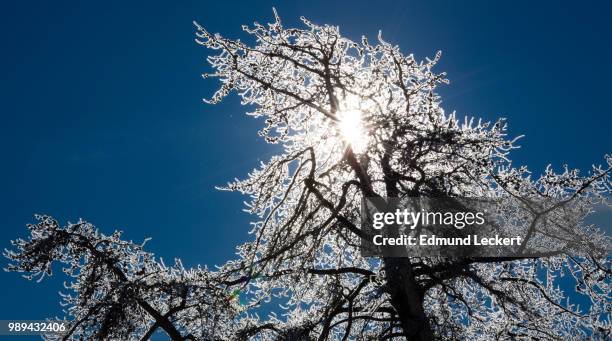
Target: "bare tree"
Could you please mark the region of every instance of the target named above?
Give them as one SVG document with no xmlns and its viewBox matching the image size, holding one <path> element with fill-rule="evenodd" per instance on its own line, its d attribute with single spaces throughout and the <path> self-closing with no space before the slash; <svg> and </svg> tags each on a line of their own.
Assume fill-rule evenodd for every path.
<svg viewBox="0 0 612 341">
<path fill-rule="evenodd" d="M 12 262 L 8 269 L 41 277 L 51 273 L 51 263 L 58 260 L 75 280 L 66 286 L 73 294 L 62 297 L 74 325 L 66 338 L 145 339 L 161 328 L 174 340 L 343 340 L 521 339 L 554 340 L 610 337 L 610 259 L 604 252 L 575 256 L 562 252 L 549 257 L 473 257 L 467 258 L 411 257 L 364 258 L 359 251 L 360 239 L 366 237 L 359 223 L 361 197 L 426 197 L 439 195 L 513 199 L 527 207 L 525 239 L 549 238 L 536 222 L 544 220 L 541 214 L 563 208 L 564 214 L 582 217 L 609 195 L 612 158 L 607 154 L 605 167 L 595 166 L 586 177 L 567 167 L 558 174 L 549 166 L 541 177 L 533 178 L 526 167 L 514 168 L 508 158 L 518 139 L 508 139 L 504 119 L 492 124 L 443 112 L 435 89 L 441 83 L 446 83 L 445 74 L 431 71 L 441 55 L 421 63 L 379 37 L 375 45 L 364 38 L 358 43 L 341 36 L 337 26 L 317 25 L 303 18 L 304 28 L 285 28 L 275 11 L 275 22 L 243 29 L 255 41 L 251 44 L 210 33 L 197 23 L 197 43 L 218 53 L 207 58 L 214 71 L 204 76 L 218 78 L 222 86 L 207 103 L 218 103 L 234 90 L 253 111 L 248 115 L 266 118 L 260 134 L 270 143 L 280 144 L 282 151 L 246 177 L 221 188 L 249 195 L 248 211 L 256 217 L 251 230 L 253 240 L 238 247 L 237 257 L 214 271 L 204 268 L 184 269 L 180 262 L 168 268 L 137 244 L 120 240 L 118 232 L 108 237 L 84 221 L 62 227 L 49 216 L 30 226 L 31 238 L 13 242 L 17 250 L 5 252 Z M 573 223 L 562 228 L 596 245 L 608 246 L 611 241 L 594 226 Z M 260 318 L 255 312 L 268 301 L 283 303 L 283 314 Z M 559 286 L 559 277 L 576 288 L 571 293 Z M 588 306 L 579 307 L 572 300 L 579 297 L 588 299 Z M 553 199 L 554 205 L 536 205 L 543 199 Z"/>
</svg>

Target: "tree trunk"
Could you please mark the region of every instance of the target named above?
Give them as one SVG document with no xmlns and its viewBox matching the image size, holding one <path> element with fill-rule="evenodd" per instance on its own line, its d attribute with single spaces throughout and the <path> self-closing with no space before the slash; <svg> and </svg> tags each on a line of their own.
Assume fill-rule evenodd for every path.
<svg viewBox="0 0 612 341">
<path fill-rule="evenodd" d="M 407 340 L 429 341 L 433 339 L 433 332 L 431 326 L 423 308 L 423 300 L 424 296 L 420 289 L 415 282 L 413 277 L 409 258 L 387 257 L 384 260 L 387 286 L 387 290 L 391 297 L 391 303 L 398 314 L 402 328 Z"/>
</svg>

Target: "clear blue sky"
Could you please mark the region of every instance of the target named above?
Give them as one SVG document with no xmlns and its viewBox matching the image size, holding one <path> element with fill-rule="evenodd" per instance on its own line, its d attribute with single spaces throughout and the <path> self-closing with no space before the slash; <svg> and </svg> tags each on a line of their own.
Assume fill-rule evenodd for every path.
<svg viewBox="0 0 612 341">
<path fill-rule="evenodd" d="M 245 116 L 235 97 L 214 108 L 201 102 L 218 84 L 199 75 L 206 70 L 205 49 L 195 44 L 192 20 L 231 37 L 241 37 L 240 24 L 270 20 L 273 4 L 287 23 L 295 24 L 301 14 L 316 22 L 340 25 L 343 33 L 356 40 L 363 34 L 374 38 L 379 28 L 387 39 L 420 58 L 444 51 L 438 71 L 447 71 L 452 84 L 441 90 L 445 109 L 492 119 L 501 116 L 508 118 L 512 135 L 526 134 L 514 159 L 539 173 L 548 162 L 586 168 L 612 150 L 610 101 L 612 9 L 607 1 L 557 2 L 535 1 L 349 1 L 337 2 L 308 0 L 300 3 L 256 1 L 189 1 L 171 2 L 81 1 L 4 1 L 0 6 L 0 158 L 0 245 L 8 248 L 10 239 L 26 234 L 25 224 L 32 221 L 33 213 L 52 214 L 63 222 L 83 217 L 108 232 L 118 228 L 137 242 L 150 235 L 149 250 L 168 260 L 180 256 L 186 265 L 219 264 L 233 255 L 233 246 L 247 239 L 249 217 L 242 212 L 242 196 L 214 190 L 214 186 L 242 176 L 273 152 L 257 135 L 258 122 Z M 58 278 L 38 285 L 4 272 L 0 274 L 0 319 L 38 319 L 59 314 Z"/>
</svg>

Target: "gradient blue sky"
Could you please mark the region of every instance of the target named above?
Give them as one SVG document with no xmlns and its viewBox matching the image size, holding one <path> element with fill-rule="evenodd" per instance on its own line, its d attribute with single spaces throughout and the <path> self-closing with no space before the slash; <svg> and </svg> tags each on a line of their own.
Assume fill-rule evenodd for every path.
<svg viewBox="0 0 612 341">
<path fill-rule="evenodd" d="M 25 224 L 32 221 L 33 213 L 52 214 L 63 222 L 83 217 L 108 232 L 121 228 L 127 237 L 139 241 L 150 235 L 149 250 L 169 261 L 179 256 L 187 266 L 203 263 L 213 266 L 233 256 L 233 246 L 247 239 L 249 217 L 242 212 L 242 196 L 214 190 L 214 186 L 243 175 L 274 153 L 256 134 L 260 123 L 245 116 L 235 96 L 218 106 L 205 105 L 201 99 L 210 95 L 217 85 L 214 80 L 203 80 L 199 75 L 206 70 L 206 50 L 194 43 L 193 19 L 214 32 L 241 38 L 240 24 L 270 20 L 273 4 L 288 24 L 295 24 L 301 14 L 316 22 L 340 25 L 342 33 L 357 40 L 363 34 L 373 38 L 380 28 L 387 40 L 422 58 L 444 51 L 438 71 L 447 71 L 452 84 L 441 89 L 445 109 L 487 118 L 508 117 L 511 135 L 526 134 L 513 158 L 538 173 L 549 162 L 559 166 L 564 163 L 584 169 L 603 160 L 603 154 L 612 151 L 610 102 L 612 9 L 607 1 L 556 2 L 502 1 L 309 1 L 294 4 L 286 1 L 181 1 L 172 6 L 170 2 L 80 1 L 3 2 L 0 6 L 0 118 L 0 245 L 8 248 L 10 239 L 26 234 Z M 38 319 L 60 314 L 58 291 L 61 287 L 61 276 L 41 284 L 31 283 L 16 275 L 2 272 L 0 276 L 0 319 Z"/>
</svg>

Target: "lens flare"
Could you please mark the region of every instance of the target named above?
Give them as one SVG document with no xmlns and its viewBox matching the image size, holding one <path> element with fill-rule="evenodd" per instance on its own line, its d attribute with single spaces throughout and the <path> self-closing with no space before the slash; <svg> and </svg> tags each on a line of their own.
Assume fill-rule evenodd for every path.
<svg viewBox="0 0 612 341">
<path fill-rule="evenodd" d="M 359 107 L 359 99 L 355 96 L 348 96 L 341 106 L 342 110 L 338 114 L 340 120 L 338 126 L 342 137 L 345 142 L 350 145 L 354 152 L 359 153 L 365 151 L 367 144 L 367 137 L 362 118 L 362 112 Z"/>
</svg>

